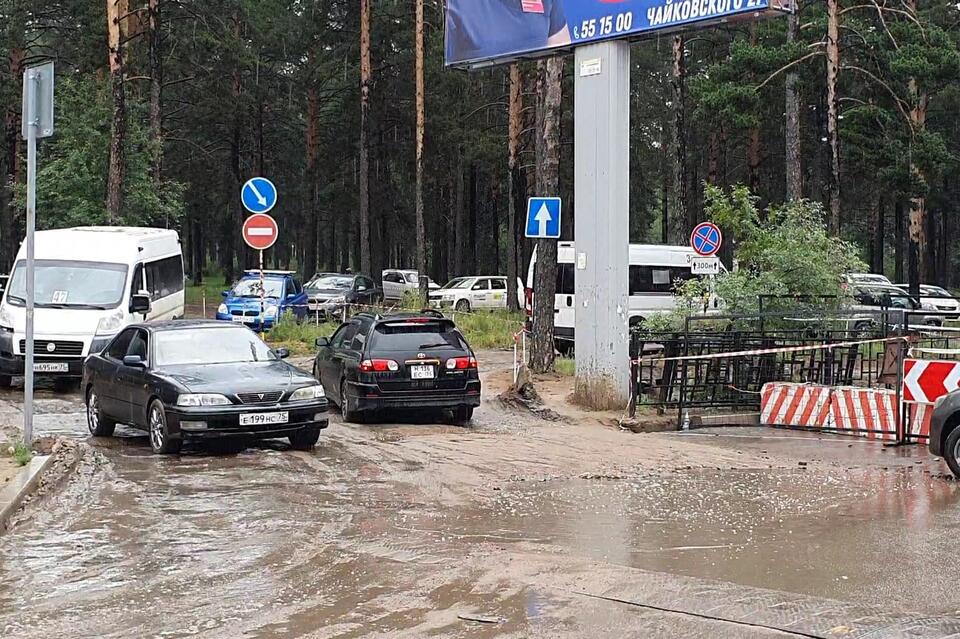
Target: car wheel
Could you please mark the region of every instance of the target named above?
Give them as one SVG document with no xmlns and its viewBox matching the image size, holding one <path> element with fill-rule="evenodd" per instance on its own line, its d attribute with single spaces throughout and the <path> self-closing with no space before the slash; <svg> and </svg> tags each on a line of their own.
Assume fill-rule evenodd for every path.
<svg viewBox="0 0 960 639">
<path fill-rule="evenodd" d="M 91 435 L 97 437 L 109 437 L 113 435 L 117 423 L 104 415 L 100 399 L 98 393 L 91 387 L 87 394 L 86 403 L 86 408 L 88 428 Z"/>
<path fill-rule="evenodd" d="M 456 425 L 463 426 L 467 425 L 472 420 L 474 409 L 474 407 L 468 406 L 461 406 L 453 411 L 453 420 Z"/>
<path fill-rule="evenodd" d="M 943 451 L 944 458 L 955 477 L 960 478 L 960 425 L 951 430 L 946 439 L 944 444 Z"/>
<path fill-rule="evenodd" d="M 469 300 L 462 299 L 457 301 L 455 306 L 455 310 L 459 312 L 464 313 L 470 312 L 471 309 Z"/>
<path fill-rule="evenodd" d="M 170 436 L 164 409 L 162 403 L 158 400 L 154 400 L 150 405 L 148 416 L 149 431 L 149 435 L 151 447 L 154 453 L 159 454 L 176 454 L 180 452 L 182 441 L 179 439 L 174 439 Z"/>
<path fill-rule="evenodd" d="M 350 423 L 360 423 L 361 419 L 361 413 L 355 409 L 350 408 L 350 401 L 346 393 L 346 383 L 341 381 L 340 396 L 340 407 L 342 416 L 344 421 Z"/>
<path fill-rule="evenodd" d="M 289 440 L 291 445 L 294 449 L 307 451 L 313 449 L 320 437 L 320 429 L 311 427 L 299 431 L 289 436 Z"/>
</svg>

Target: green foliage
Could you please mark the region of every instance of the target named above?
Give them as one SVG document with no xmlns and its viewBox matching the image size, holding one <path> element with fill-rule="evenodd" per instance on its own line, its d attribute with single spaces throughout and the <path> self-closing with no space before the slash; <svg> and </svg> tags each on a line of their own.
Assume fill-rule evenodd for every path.
<svg viewBox="0 0 960 639">
<path fill-rule="evenodd" d="M 46 228 L 106 224 L 108 220 L 105 205 L 107 172 L 109 156 L 111 96 L 109 83 L 100 76 L 67 76 L 58 79 L 56 98 L 56 134 L 49 142 L 41 142 L 38 167 L 38 228 Z M 176 224 L 182 212 L 183 188 L 177 182 L 163 181 L 158 189 L 150 177 L 149 170 L 152 150 L 145 127 L 141 124 L 142 109 L 136 102 L 130 101 L 131 116 L 128 124 L 125 192 L 122 216 L 115 224 L 138 226 L 170 226 Z M 16 192 L 16 207 L 25 210 L 25 188 L 21 185 Z"/>
<path fill-rule="evenodd" d="M 555 370 L 559 375 L 567 377 L 573 377 L 576 373 L 576 364 L 575 359 L 560 357 L 555 360 Z"/>
<path fill-rule="evenodd" d="M 33 454 L 29 446 L 28 446 L 22 441 L 18 441 L 11 447 L 13 451 L 11 455 L 16 463 L 20 466 L 25 466 L 30 463 L 33 457 Z"/>
<path fill-rule="evenodd" d="M 724 302 L 726 311 L 737 314 L 748 314 L 758 312 L 758 295 L 811 296 L 842 296 L 842 275 L 848 272 L 865 270 L 866 266 L 859 257 L 857 248 L 850 243 L 829 235 L 825 227 L 823 211 L 819 205 L 806 201 L 799 201 L 769 208 L 762 218 L 754 198 L 745 187 L 737 185 L 729 195 L 714 187 L 708 186 L 706 196 L 708 216 L 726 229 L 732 229 L 736 240 L 735 259 L 739 268 L 734 272 L 722 274 L 716 278 L 715 291 Z"/>
</svg>

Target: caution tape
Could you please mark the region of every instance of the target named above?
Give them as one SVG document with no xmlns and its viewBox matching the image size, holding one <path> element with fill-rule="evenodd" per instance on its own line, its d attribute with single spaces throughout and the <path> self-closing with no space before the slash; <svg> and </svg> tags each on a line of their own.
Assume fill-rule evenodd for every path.
<svg viewBox="0 0 960 639">
<path fill-rule="evenodd" d="M 885 343 L 897 341 L 908 341 L 906 335 L 887 338 L 850 341 L 826 344 L 760 349 L 732 352 L 670 357 L 644 357 L 632 359 L 632 363 L 705 360 L 738 357 L 745 357 L 757 355 L 787 353 L 835 349 L 861 345 Z"/>
</svg>

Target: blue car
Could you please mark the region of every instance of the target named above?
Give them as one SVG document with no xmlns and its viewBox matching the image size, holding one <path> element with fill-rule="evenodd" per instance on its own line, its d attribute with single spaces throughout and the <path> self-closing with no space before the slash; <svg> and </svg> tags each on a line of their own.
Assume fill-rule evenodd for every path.
<svg viewBox="0 0 960 639">
<path fill-rule="evenodd" d="M 301 284 L 293 272 L 279 271 L 264 271 L 263 288 L 263 321 L 261 327 L 261 287 L 259 270 L 246 271 L 230 291 L 223 291 L 224 301 L 217 310 L 216 319 L 221 320 L 242 323 L 255 330 L 268 330 L 276 323 L 278 319 L 288 313 L 299 321 L 303 320 L 308 312 L 307 305 L 308 297 Z"/>
</svg>

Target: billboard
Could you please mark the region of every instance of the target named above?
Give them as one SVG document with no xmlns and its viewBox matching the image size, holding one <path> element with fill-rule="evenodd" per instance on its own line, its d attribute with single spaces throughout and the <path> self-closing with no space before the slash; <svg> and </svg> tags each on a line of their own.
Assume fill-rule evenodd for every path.
<svg viewBox="0 0 960 639">
<path fill-rule="evenodd" d="M 791 0 L 447 0 L 445 60 L 448 66 L 476 67 L 507 62 L 523 57 L 533 57 L 580 44 L 612 39 L 639 38 L 656 32 L 669 31 L 764 14 L 790 12 Z"/>
</svg>

